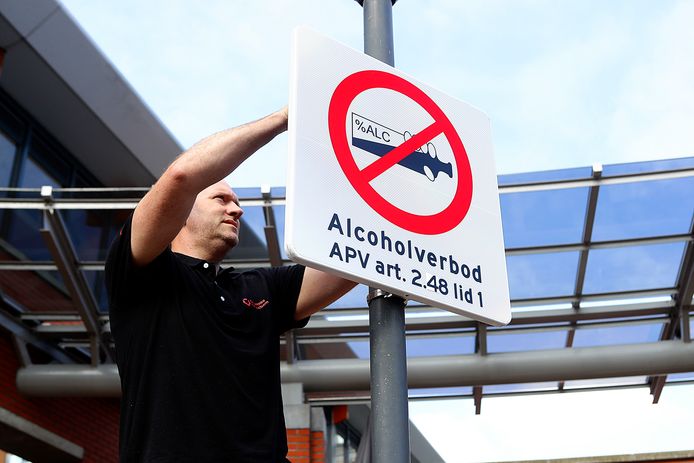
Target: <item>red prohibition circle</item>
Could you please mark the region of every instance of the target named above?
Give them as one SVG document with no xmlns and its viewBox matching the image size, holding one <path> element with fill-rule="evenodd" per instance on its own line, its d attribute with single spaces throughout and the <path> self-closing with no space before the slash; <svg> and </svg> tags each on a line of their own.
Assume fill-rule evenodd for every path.
<svg viewBox="0 0 694 463">
<path fill-rule="evenodd" d="M 416 233 L 430 235 L 445 233 L 456 227 L 466 216 L 471 203 L 473 187 L 471 168 L 465 148 L 457 132 L 448 118 L 434 101 L 415 85 L 400 77 L 383 71 L 368 70 L 354 73 L 347 77 L 336 87 L 329 104 L 328 119 L 330 139 L 337 159 L 346 176 L 356 191 L 373 210 L 392 223 L 406 230 Z M 363 92 L 373 88 L 383 88 L 401 93 L 420 105 L 435 121 L 431 126 L 419 133 L 427 138 L 424 143 L 418 143 L 417 148 L 441 133 L 446 137 L 453 151 L 458 171 L 458 183 L 454 197 L 451 202 L 443 211 L 430 215 L 418 215 L 403 210 L 395 206 L 382 197 L 370 184 L 371 178 L 364 172 L 379 161 L 361 170 L 357 165 L 350 148 L 345 127 L 349 107 L 356 97 Z M 412 137 L 413 141 L 419 134 Z"/>
</svg>

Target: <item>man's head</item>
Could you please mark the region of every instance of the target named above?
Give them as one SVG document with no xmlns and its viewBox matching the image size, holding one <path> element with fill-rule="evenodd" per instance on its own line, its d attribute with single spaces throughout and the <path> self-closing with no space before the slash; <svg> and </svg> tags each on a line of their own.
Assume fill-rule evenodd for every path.
<svg viewBox="0 0 694 463">
<path fill-rule="evenodd" d="M 238 198 L 226 181 L 221 181 L 206 188 L 198 194 L 184 226 L 174 240 L 172 244 L 172 250 L 213 262 L 220 262 L 229 250 L 239 243 L 240 219 L 243 212 L 239 205 Z"/>
</svg>

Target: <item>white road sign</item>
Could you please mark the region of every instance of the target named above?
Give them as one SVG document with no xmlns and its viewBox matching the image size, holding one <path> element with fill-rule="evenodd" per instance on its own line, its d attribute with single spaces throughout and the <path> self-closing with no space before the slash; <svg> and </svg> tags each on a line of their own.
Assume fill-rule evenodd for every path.
<svg viewBox="0 0 694 463">
<path fill-rule="evenodd" d="M 305 28 L 294 31 L 290 84 L 289 153 L 285 239 L 286 252 L 292 260 L 321 269 L 425 303 L 496 325 L 509 323 L 511 316 L 498 194 L 489 120 L 481 111 L 414 80 L 394 68 Z"/>
</svg>

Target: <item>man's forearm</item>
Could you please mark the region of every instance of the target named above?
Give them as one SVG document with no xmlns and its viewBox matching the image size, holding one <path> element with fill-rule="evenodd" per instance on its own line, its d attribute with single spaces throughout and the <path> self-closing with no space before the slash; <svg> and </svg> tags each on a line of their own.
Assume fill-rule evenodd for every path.
<svg viewBox="0 0 694 463">
<path fill-rule="evenodd" d="M 199 142 L 177 158 L 140 202 L 134 212 L 132 229 L 131 244 L 132 255 L 137 265 L 145 265 L 150 262 L 166 248 L 184 226 L 198 193 L 207 187 L 223 179 L 252 154 L 287 128 L 287 113 L 286 108 L 264 118 L 245 125 L 217 133 Z"/>
<path fill-rule="evenodd" d="M 287 128 L 287 113 L 285 108 L 258 120 L 213 134 L 197 143 L 175 160 L 164 175 L 170 174 L 176 176 L 177 180 L 183 184 L 185 190 L 192 192 L 198 192 L 210 185 L 222 179 L 234 170 L 251 155 Z"/>
</svg>

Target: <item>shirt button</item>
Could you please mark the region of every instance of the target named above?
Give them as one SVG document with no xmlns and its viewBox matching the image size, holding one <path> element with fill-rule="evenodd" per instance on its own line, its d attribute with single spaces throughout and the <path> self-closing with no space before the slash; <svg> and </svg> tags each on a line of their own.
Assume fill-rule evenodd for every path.
<svg viewBox="0 0 694 463">
<path fill-rule="evenodd" d="M 224 302 L 225 300 L 224 296 L 220 296 L 221 301 Z"/>
<path fill-rule="evenodd" d="M 209 265 L 206 261 L 203 265 L 203 268 L 207 269 L 209 266 Z"/>
</svg>

